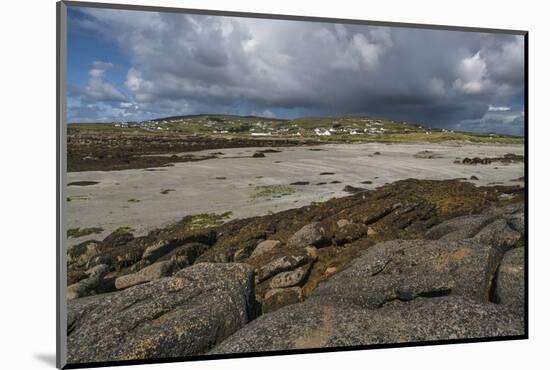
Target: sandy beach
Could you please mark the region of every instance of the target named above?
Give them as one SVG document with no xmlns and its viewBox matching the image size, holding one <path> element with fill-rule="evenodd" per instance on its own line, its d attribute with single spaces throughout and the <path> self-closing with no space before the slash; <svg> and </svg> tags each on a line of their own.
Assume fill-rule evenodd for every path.
<svg viewBox="0 0 550 370">
<path fill-rule="evenodd" d="M 104 231 L 93 236 L 101 239 L 120 226 L 132 227 L 138 235 L 174 222 L 187 215 L 206 213 L 220 213 L 231 212 L 231 218 L 242 218 L 267 214 L 347 195 L 343 189 L 346 185 L 374 189 L 384 184 L 408 178 L 440 180 L 458 178 L 465 178 L 480 186 L 496 183 L 518 185 L 513 180 L 523 175 L 524 163 L 470 165 L 453 163 L 466 157 L 497 157 L 509 153 L 524 155 L 523 145 L 457 144 L 431 144 L 421 143 L 393 144 L 368 143 L 364 144 L 335 144 L 312 147 L 273 148 L 281 152 L 268 153 L 262 158 L 251 158 L 252 154 L 261 148 L 220 149 L 218 158 L 195 162 L 178 163 L 170 167 L 113 171 L 93 171 L 68 173 L 68 183 L 79 181 L 93 181 L 99 183 L 89 186 L 68 186 L 67 195 L 71 200 L 68 204 L 68 228 L 101 227 Z M 290 186 L 293 192 L 276 197 L 255 196 L 259 189 L 273 185 Z M 437 158 L 417 158 L 414 154 L 427 150 L 435 153 Z M 210 154 L 211 150 L 193 153 L 198 156 Z M 70 239 L 70 245 L 79 242 L 80 238 Z M 289 185 L 296 182 L 309 183 L 305 185 Z M 469 180 L 473 175 L 479 180 Z"/>
</svg>

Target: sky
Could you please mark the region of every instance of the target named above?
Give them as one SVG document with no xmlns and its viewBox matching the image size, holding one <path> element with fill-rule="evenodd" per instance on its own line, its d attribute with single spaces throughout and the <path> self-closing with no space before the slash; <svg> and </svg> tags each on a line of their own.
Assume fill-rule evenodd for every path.
<svg viewBox="0 0 550 370">
<path fill-rule="evenodd" d="M 233 114 L 285 118 L 312 116 L 370 116 L 413 122 L 432 127 L 469 131 L 524 135 L 524 37 L 514 35 L 311 22 L 88 8 L 68 7 L 68 122 L 140 121 L 169 116 L 193 114 Z"/>
</svg>

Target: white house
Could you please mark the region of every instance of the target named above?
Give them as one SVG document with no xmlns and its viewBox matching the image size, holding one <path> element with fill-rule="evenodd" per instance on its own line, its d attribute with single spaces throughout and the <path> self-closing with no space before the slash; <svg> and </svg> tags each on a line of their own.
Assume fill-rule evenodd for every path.
<svg viewBox="0 0 550 370">
<path fill-rule="evenodd" d="M 317 136 L 330 136 L 331 134 L 332 133 L 328 130 L 323 128 L 315 128 L 314 131 Z"/>
</svg>

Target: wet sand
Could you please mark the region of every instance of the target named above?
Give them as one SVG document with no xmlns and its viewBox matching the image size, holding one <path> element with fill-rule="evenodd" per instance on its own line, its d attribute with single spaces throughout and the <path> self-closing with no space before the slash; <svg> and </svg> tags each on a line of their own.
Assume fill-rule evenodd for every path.
<svg viewBox="0 0 550 370">
<path fill-rule="evenodd" d="M 523 155 L 523 145 L 452 144 L 391 144 L 369 143 L 364 144 L 335 144 L 312 147 L 296 147 L 276 148 L 280 153 L 266 153 L 264 158 L 251 158 L 253 153 L 266 148 L 238 148 L 214 150 L 225 153 L 218 158 L 195 162 L 177 163 L 171 167 L 114 171 L 93 171 L 68 173 L 68 182 L 83 181 L 98 181 L 96 185 L 67 187 L 67 196 L 71 198 L 67 214 L 68 228 L 83 227 L 101 227 L 105 232 L 68 240 L 70 245 L 89 238 L 101 239 L 118 227 L 125 226 L 133 227 L 137 236 L 157 227 L 162 227 L 190 214 L 232 212 L 232 219 L 261 215 L 348 195 L 343 189 L 347 185 L 372 189 L 387 183 L 408 178 L 440 180 L 476 176 L 479 180 L 467 180 L 479 185 L 501 182 L 505 185 L 518 185 L 511 180 L 523 176 L 524 163 L 476 165 L 453 164 L 454 159 L 468 157 L 500 157 L 507 153 Z M 309 185 L 292 185 L 294 193 L 276 198 L 254 198 L 256 186 L 287 185 L 295 182 L 309 182 Z M 414 154 L 424 150 L 429 150 L 441 156 L 433 159 L 415 158 Z M 206 155 L 214 151 L 206 150 L 193 155 Z M 319 175 L 330 171 L 335 175 Z M 373 184 L 361 184 L 370 180 Z M 321 182 L 327 183 L 323 185 L 315 185 Z M 333 180 L 341 183 L 331 184 Z"/>
</svg>

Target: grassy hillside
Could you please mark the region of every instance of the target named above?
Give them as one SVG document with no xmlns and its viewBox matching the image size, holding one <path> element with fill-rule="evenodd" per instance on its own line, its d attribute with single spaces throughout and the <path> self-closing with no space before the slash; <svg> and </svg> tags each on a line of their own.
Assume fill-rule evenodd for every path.
<svg viewBox="0 0 550 370">
<path fill-rule="evenodd" d="M 418 124 L 382 119 L 363 117 L 312 117 L 289 120 L 284 120 L 261 117 L 217 115 L 193 115 L 160 119 L 138 123 L 74 123 L 69 125 L 69 134 L 76 134 L 80 131 L 103 131 L 129 133 L 140 135 L 161 134 L 165 135 L 171 133 L 192 136 L 208 136 L 220 138 L 254 138 L 287 139 L 291 138 L 312 139 L 329 142 L 405 142 L 424 141 L 431 142 L 454 141 L 496 143 L 513 143 L 522 144 L 524 140 L 520 137 L 506 135 L 457 132 L 441 129 L 428 128 Z"/>
</svg>

